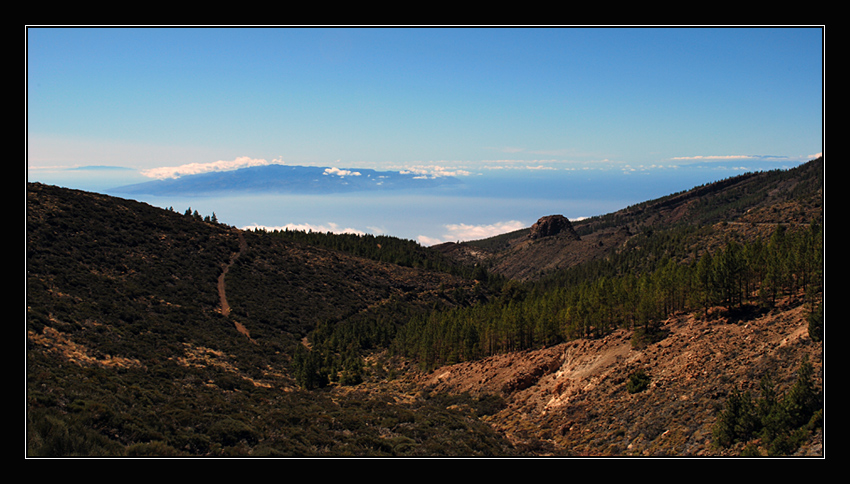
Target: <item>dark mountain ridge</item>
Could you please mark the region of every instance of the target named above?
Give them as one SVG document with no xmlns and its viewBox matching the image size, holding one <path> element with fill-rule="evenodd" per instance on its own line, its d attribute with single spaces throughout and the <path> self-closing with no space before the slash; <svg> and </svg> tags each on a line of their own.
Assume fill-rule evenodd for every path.
<svg viewBox="0 0 850 484">
<path fill-rule="evenodd" d="M 788 237 L 771 239 L 780 251 L 822 234 L 822 160 L 816 160 L 798 171 L 750 176 L 628 208 L 610 215 L 564 225 L 531 238 L 529 229 L 501 239 L 458 245 L 469 252 L 465 258 L 446 258 L 452 251 L 425 250 L 413 242 L 326 234 L 246 232 L 187 213 L 182 214 L 119 198 L 38 184 L 27 184 L 27 452 L 28 456 L 153 455 L 222 456 L 461 456 L 570 455 L 577 436 L 568 427 L 592 428 L 583 419 L 611 418 L 605 400 L 593 400 L 594 411 L 580 416 L 564 403 L 581 389 L 552 378 L 558 373 L 588 385 L 562 356 L 575 350 L 591 360 L 612 337 L 624 362 L 600 388 L 618 392 L 639 362 L 681 357 L 700 348 L 699 335 L 721 320 L 733 335 L 738 324 L 754 324 L 746 337 L 755 350 L 780 317 L 784 328 L 764 350 L 764 372 L 783 362 L 781 392 L 789 387 L 789 365 L 796 367 L 801 354 L 820 355 L 815 337 L 805 337 L 806 319 L 822 308 L 822 287 L 800 265 L 789 269 L 795 277 L 777 280 L 774 292 L 762 291 L 757 302 L 723 293 L 689 319 L 639 306 L 633 324 L 611 318 L 632 310 L 611 299 L 605 319 L 592 319 L 589 326 L 576 325 L 578 309 L 601 318 L 600 306 L 564 299 L 561 292 L 588 284 L 619 290 L 620 279 L 597 282 L 596 274 L 664 267 L 663 257 L 711 252 L 726 254 L 722 242 L 758 240 L 788 225 Z M 614 433 L 601 427 L 593 432 L 605 443 L 582 433 L 583 454 L 625 453 L 626 446 L 661 438 L 661 432 Z M 689 455 L 714 455 L 703 432 L 719 417 L 710 409 L 699 407 L 699 437 L 684 447 Z M 701 405 L 721 406 L 738 377 L 734 347 L 721 370 L 730 376 Z M 545 409 L 540 420 L 515 398 L 558 396 L 561 410 Z M 666 404 L 659 385 L 640 422 L 656 428 Z M 521 265 L 536 283 L 523 283 L 503 277 Z M 657 303 L 687 310 L 675 291 Z M 494 358 L 514 358 L 512 366 L 486 366 Z M 447 374 L 462 375 L 478 361 L 481 365 L 461 380 L 449 380 Z M 559 354 L 560 362 L 541 364 L 545 354 Z M 545 257 L 573 262 L 549 268 Z M 778 354 L 793 333 L 793 351 Z M 639 452 L 669 452 L 641 443 Z M 475 325 L 485 320 L 501 324 L 494 330 Z M 485 345 L 500 352 L 481 359 Z M 606 375 L 582 372 L 599 384 Z M 536 327 L 513 326 L 519 316 Z M 625 259 L 632 253 L 640 264 Z"/>
</svg>

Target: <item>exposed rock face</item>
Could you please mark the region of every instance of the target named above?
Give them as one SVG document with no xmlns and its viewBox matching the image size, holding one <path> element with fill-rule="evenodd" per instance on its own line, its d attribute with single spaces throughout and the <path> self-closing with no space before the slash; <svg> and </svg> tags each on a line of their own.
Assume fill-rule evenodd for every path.
<svg viewBox="0 0 850 484">
<path fill-rule="evenodd" d="M 562 215 L 549 215 L 541 218 L 531 227 L 529 237 L 531 239 L 537 239 L 562 234 L 579 241 L 579 236 L 574 230 L 569 220 Z"/>
</svg>

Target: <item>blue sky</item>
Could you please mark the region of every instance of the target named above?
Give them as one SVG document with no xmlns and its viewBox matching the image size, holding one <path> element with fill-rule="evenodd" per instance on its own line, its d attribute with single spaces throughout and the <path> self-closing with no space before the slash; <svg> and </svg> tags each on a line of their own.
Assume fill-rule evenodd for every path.
<svg viewBox="0 0 850 484">
<path fill-rule="evenodd" d="M 605 202 L 608 210 L 731 175 L 704 167 L 729 167 L 750 171 L 793 165 L 816 157 L 823 149 L 824 28 L 816 27 L 772 28 L 208 28 L 29 28 L 27 32 L 27 170 L 29 181 L 43 181 L 58 168 L 94 166 L 128 167 L 149 177 L 192 173 L 268 163 L 418 171 L 467 177 L 491 175 L 502 192 L 515 187 L 518 197 L 550 197 L 562 192 L 591 194 L 603 189 L 623 192 Z M 483 208 L 465 218 L 445 219 L 441 226 L 496 227 L 525 225 L 560 209 L 538 204 L 513 218 L 485 217 Z M 563 191 L 558 177 L 590 170 L 615 174 L 663 172 L 644 188 L 621 178 L 610 185 L 605 178 L 566 178 L 573 186 Z M 244 218 L 246 224 L 273 225 L 312 223 L 284 213 L 271 222 Z M 64 172 L 71 184 L 94 178 L 94 171 Z M 699 176 L 674 171 L 691 163 L 703 163 Z M 328 217 L 318 223 L 348 224 Z M 596 215 L 589 207 L 577 216 Z M 438 240 L 432 233 L 419 240 Z"/>
<path fill-rule="evenodd" d="M 140 168 L 247 159 L 281 160 L 286 163 L 378 167 L 506 162 L 664 164 L 690 157 L 752 156 L 801 159 L 821 151 L 823 106 L 823 31 L 819 28 L 640 28 L 304 29 L 222 28 L 93 28 L 29 28 L 28 35 L 27 117 L 29 166 L 112 165 Z"/>
</svg>

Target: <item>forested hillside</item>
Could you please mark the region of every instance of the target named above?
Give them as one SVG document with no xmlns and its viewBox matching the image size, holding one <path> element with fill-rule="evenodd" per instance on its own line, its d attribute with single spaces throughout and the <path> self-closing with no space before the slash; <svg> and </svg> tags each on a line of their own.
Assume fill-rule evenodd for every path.
<svg viewBox="0 0 850 484">
<path fill-rule="evenodd" d="M 478 391 L 436 391 L 420 379 L 421 372 L 448 365 L 558 348 L 572 342 L 608 341 L 628 334 L 628 352 L 656 351 L 673 331 L 672 320 L 770 325 L 778 310 L 806 318 L 806 340 L 821 344 L 824 336 L 823 159 L 819 159 L 793 170 L 744 175 L 573 224 L 576 236 L 528 238 L 528 230 L 466 245 L 428 249 L 410 241 L 384 237 L 294 232 L 241 231 L 187 209 L 183 214 L 123 199 L 38 184 L 27 184 L 27 455 L 32 456 L 70 455 L 437 456 L 571 455 L 568 448 L 517 445 L 509 400 L 517 389 L 533 388 L 532 379 L 491 389 L 484 384 L 498 375 L 476 376 Z M 716 442 L 764 438 L 776 443 L 770 452 L 791 452 L 818 424 L 815 389 L 806 380 L 806 409 L 791 415 L 750 408 L 747 393 L 732 398 L 728 414 L 750 422 L 747 434 L 723 428 L 724 416 L 704 417 L 719 421 Z M 520 267 L 546 259 L 560 261 L 557 265 Z M 547 362 L 544 373 L 530 372 L 537 379 L 556 368 Z M 646 385 L 637 372 L 631 386 Z M 779 397 L 764 393 L 773 406 Z"/>
<path fill-rule="evenodd" d="M 817 159 L 794 170 L 747 174 L 638 205 L 610 215 L 575 223 L 576 232 L 588 239 L 595 232 L 611 233 L 625 229 L 634 234 L 619 246 L 609 246 L 604 254 L 567 268 L 548 273 L 524 284 L 514 282 L 504 285 L 498 298 L 471 308 L 454 308 L 412 319 L 396 341 L 396 350 L 419 361 L 426 368 L 507 352 L 541 347 L 578 338 L 597 338 L 621 327 L 634 331 L 635 345 L 659 339 L 658 323 L 676 312 L 699 312 L 711 318 L 713 307 L 740 311 L 749 308 L 768 309 L 782 296 L 801 295 L 813 314 L 821 311 L 823 267 L 823 159 Z M 497 242 L 485 241 L 473 242 L 474 246 L 495 250 L 490 257 L 505 269 L 513 257 L 525 263 L 528 253 L 537 250 L 551 259 L 550 246 L 529 241 L 527 231 L 494 238 Z M 513 251 L 511 243 L 522 247 Z M 566 240 L 560 246 L 574 243 Z"/>
<path fill-rule="evenodd" d="M 823 228 L 816 223 L 790 231 L 785 225 L 777 225 L 768 240 L 737 241 L 731 237 L 717 252 L 688 253 L 688 233 L 669 234 L 663 249 L 652 245 L 626 250 L 609 258 L 555 274 L 531 284 L 507 283 L 498 299 L 469 308 L 456 308 L 415 318 L 405 327 L 396 342 L 397 351 L 416 359 L 426 368 L 508 352 L 542 347 L 579 338 L 598 338 L 620 328 L 632 329 L 636 346 L 660 339 L 658 324 L 676 312 L 699 312 L 709 317 L 720 307 L 733 311 L 752 307 L 761 310 L 772 307 L 780 297 L 800 294 L 813 312 L 819 312 L 822 296 Z M 813 328 L 814 334 L 820 335 L 822 328 Z"/>
<path fill-rule="evenodd" d="M 649 200 L 611 213 L 572 222 L 572 228 L 579 240 L 556 237 L 530 238 L 530 228 L 482 240 L 456 244 L 451 243 L 436 247 L 452 258 L 483 264 L 490 272 L 518 280 L 531 281 L 549 274 L 606 258 L 619 251 L 628 250 L 627 241 L 633 247 L 651 244 L 657 246 L 670 238 L 680 239 L 688 231 L 691 247 L 660 248 L 664 250 L 711 251 L 724 247 L 726 236 L 750 238 L 767 238 L 779 223 L 792 228 L 820 222 L 823 211 L 823 158 L 818 158 L 793 169 L 744 174 L 653 200 Z"/>
</svg>

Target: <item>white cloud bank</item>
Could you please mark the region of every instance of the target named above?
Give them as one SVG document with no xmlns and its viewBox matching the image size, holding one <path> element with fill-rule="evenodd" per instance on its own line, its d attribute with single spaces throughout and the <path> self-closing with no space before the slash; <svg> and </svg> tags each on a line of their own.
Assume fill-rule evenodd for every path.
<svg viewBox="0 0 850 484">
<path fill-rule="evenodd" d="M 284 164 L 281 158 L 269 161 L 264 159 L 256 159 L 248 157 L 239 157 L 234 160 L 221 160 L 209 163 L 191 163 L 177 166 L 153 168 L 141 171 L 142 175 L 151 178 L 159 179 L 178 178 L 182 176 L 222 171 L 228 171 L 242 168 L 278 164 Z M 426 165 L 422 166 L 405 167 L 399 170 L 400 174 L 412 174 L 419 178 L 431 178 L 461 176 L 470 176 L 471 172 L 461 169 L 437 165 Z M 362 176 L 361 172 L 333 167 L 324 169 L 324 175 L 341 177 L 350 176 Z"/>
<path fill-rule="evenodd" d="M 193 163 L 172 167 L 160 167 L 141 171 L 142 175 L 152 178 L 160 179 L 175 178 L 186 175 L 193 175 L 211 172 L 233 170 L 242 168 L 275 164 L 283 164 L 282 160 L 278 159 L 270 161 L 263 159 L 253 159 L 249 157 L 239 157 L 234 160 L 221 160 L 209 163 Z"/>
<path fill-rule="evenodd" d="M 741 160 L 772 161 L 797 161 L 804 162 L 822 156 L 822 151 L 816 154 L 805 156 L 766 155 L 707 155 L 687 156 L 673 157 L 672 160 L 699 161 L 718 161 Z"/>
<path fill-rule="evenodd" d="M 322 175 L 334 175 L 342 177 L 345 176 L 361 176 L 360 172 L 353 171 L 341 169 L 335 167 L 331 168 L 326 168 Z"/>
<path fill-rule="evenodd" d="M 700 155 L 696 156 L 692 156 L 674 157 L 671 159 L 678 160 L 725 160 L 748 159 L 754 159 L 759 157 L 749 155 Z"/>
<path fill-rule="evenodd" d="M 417 166 L 409 167 L 400 171 L 401 174 L 409 174 L 418 175 L 414 178 L 430 178 L 445 177 L 468 176 L 472 174 L 470 172 L 462 169 L 445 167 L 446 166 L 434 165 L 423 165 Z"/>
<path fill-rule="evenodd" d="M 529 226 L 520 221 L 512 220 L 513 221 L 499 222 L 487 225 L 451 224 L 445 225 L 447 231 L 443 236 L 439 238 L 422 235 L 417 237 L 418 242 L 423 245 L 428 246 L 439 244 L 444 242 L 478 240 L 522 229 Z"/>
<path fill-rule="evenodd" d="M 766 165 L 771 163 L 777 168 L 790 168 L 793 164 L 804 163 L 823 155 L 820 153 L 816 153 L 811 155 L 803 156 L 771 155 L 705 155 L 673 157 L 671 160 L 693 162 L 699 162 L 706 167 L 713 165 L 723 169 L 744 170 L 751 170 L 759 167 L 758 163 Z M 731 166 L 730 162 L 741 161 L 741 165 Z M 756 163 L 758 164 L 745 164 L 746 163 Z"/>
</svg>

